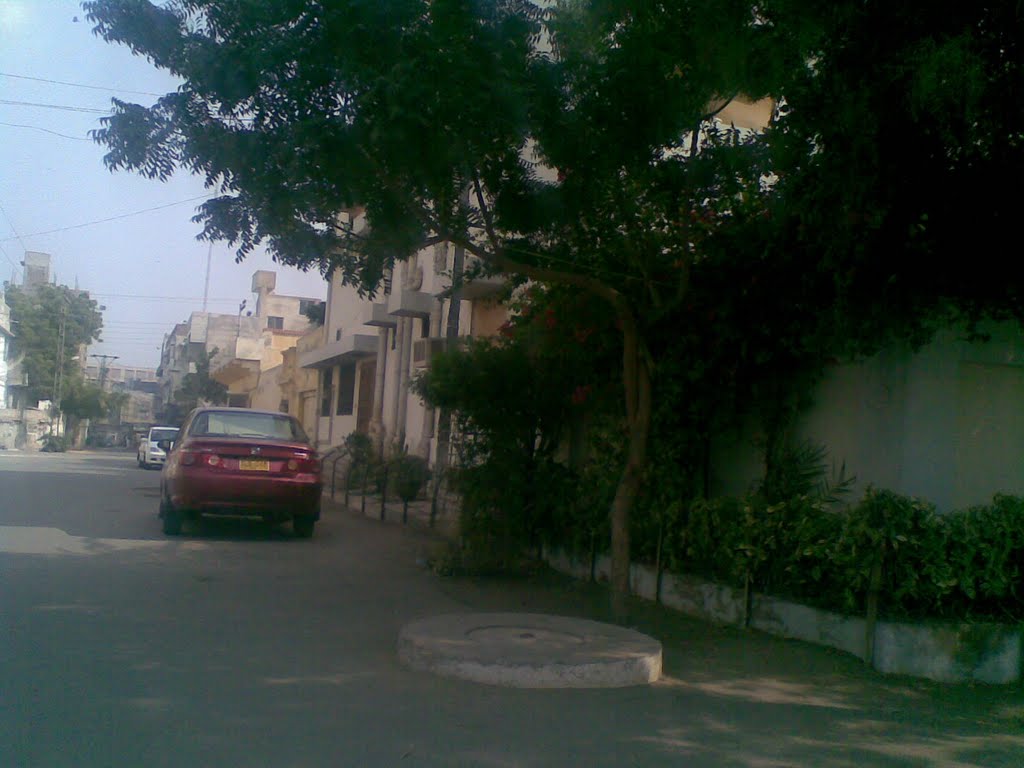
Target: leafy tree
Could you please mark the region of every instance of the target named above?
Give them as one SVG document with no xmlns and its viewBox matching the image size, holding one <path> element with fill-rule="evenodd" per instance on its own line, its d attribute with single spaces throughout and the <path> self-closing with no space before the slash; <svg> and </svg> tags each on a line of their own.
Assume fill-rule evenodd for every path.
<svg viewBox="0 0 1024 768">
<path fill-rule="evenodd" d="M 453 242 L 494 269 L 539 281 L 570 285 L 604 301 L 621 328 L 624 411 L 630 447 L 612 509 L 613 587 L 618 596 L 628 593 L 629 514 L 644 474 L 651 411 L 649 334 L 688 291 L 689 239 L 680 218 L 709 199 L 727 199 L 756 182 L 757 174 L 719 177 L 689 173 L 686 157 L 691 133 L 709 119 L 726 94 L 757 91 L 749 76 L 763 71 L 762 33 L 743 4 L 562 3 L 547 11 L 526 0 L 474 3 L 457 0 L 271 4 L 195 0 L 164 5 L 100 0 L 85 4 L 100 36 L 126 45 L 182 79 L 184 85 L 149 108 L 115 100 L 115 114 L 95 136 L 108 147 L 107 166 L 166 180 L 178 166 L 190 169 L 226 191 L 200 207 L 205 236 L 234 242 L 242 258 L 263 240 L 281 262 L 338 271 L 347 280 L 373 293 L 388 266 L 435 241 Z M 364 205 L 371 230 L 359 236 L 337 224 L 341 212 Z M 745 147 L 722 145 L 723 155 L 743 154 Z"/>
<path fill-rule="evenodd" d="M 784 68 L 776 88 L 785 98 L 782 114 L 768 140 L 778 181 L 774 211 L 779 217 L 780 247 L 835 282 L 829 289 L 836 302 L 828 316 L 840 331 L 871 350 L 883 338 L 907 338 L 916 343 L 928 340 L 936 324 L 961 316 L 974 321 L 986 314 L 1022 317 L 1021 272 L 1018 260 L 1005 258 L 1005 243 L 1017 240 L 1016 181 L 1024 170 L 1024 14 L 1019 3 L 848 2 L 817 4 L 791 0 L 770 0 L 761 7 L 766 25 L 799 41 L 794 51 L 805 65 Z"/>
<path fill-rule="evenodd" d="M 567 286 L 601 301 L 621 333 L 621 390 L 627 449 L 610 516 L 614 593 L 628 592 L 629 515 L 644 483 L 655 399 L 672 390 L 663 369 L 685 374 L 686 392 L 717 403 L 754 396 L 780 436 L 795 399 L 789 382 L 813 379 L 839 339 L 842 352 L 866 353 L 893 336 L 921 341 L 955 310 L 976 318 L 985 312 L 1019 310 L 1019 275 L 1015 263 L 964 271 L 961 257 L 992 237 L 1012 234 L 1013 182 L 1021 168 L 1021 13 L 1013 4 L 946 4 L 765 0 L 761 2 L 566 0 L 542 7 L 524 0 L 340 0 L 328 4 L 182 0 L 166 4 L 97 0 L 85 4 L 98 33 L 177 75 L 184 84 L 149 107 L 119 101 L 95 139 L 107 146 L 106 165 L 163 180 L 184 167 L 223 191 L 199 208 L 204 237 L 229 240 L 242 258 L 263 241 L 281 262 L 331 271 L 372 294 L 390 265 L 432 242 L 451 241 L 495 271 Z M 772 129 L 761 140 L 715 129 L 711 118 L 736 94 L 776 97 L 779 108 Z M 358 235 L 338 222 L 358 205 L 371 227 Z"/>
<path fill-rule="evenodd" d="M 96 303 L 84 293 L 61 286 L 41 285 L 28 290 L 14 286 L 7 286 L 6 296 L 15 330 L 13 345 L 13 357 L 21 359 L 22 369 L 28 377 L 28 399 L 32 401 L 56 399 L 56 386 L 60 365 L 60 328 L 63 320 L 65 332 L 63 347 L 63 374 L 65 381 L 62 403 L 67 384 L 82 367 L 75 358 L 80 354 L 82 347 L 100 339 L 102 319 Z"/>
<path fill-rule="evenodd" d="M 317 326 L 321 326 L 324 324 L 326 311 L 326 302 L 313 302 L 306 307 L 303 313 L 312 325 Z"/>
<path fill-rule="evenodd" d="M 68 382 L 67 391 L 62 398 L 62 411 L 70 418 L 77 420 L 99 418 L 108 414 L 109 408 L 108 396 L 99 387 L 86 381 L 79 375 Z"/>
<path fill-rule="evenodd" d="M 559 507 L 576 496 L 575 475 L 555 459 L 567 433 L 576 432 L 586 410 L 598 403 L 605 407 L 622 396 L 611 374 L 620 351 L 614 325 L 602 308 L 573 290 L 533 285 L 512 302 L 513 313 L 495 338 L 474 339 L 433 359 L 430 369 L 413 381 L 414 390 L 435 406 L 450 409 L 455 415 L 461 458 L 455 477 L 462 500 L 462 555 L 477 560 L 481 569 L 519 564 L 524 546 L 561 543 Z M 582 464 L 570 457 L 574 470 Z"/>
<path fill-rule="evenodd" d="M 120 424 L 124 406 L 129 402 L 130 398 L 129 394 L 125 392 L 105 392 L 104 403 L 106 411 L 105 416 L 112 422 L 116 424 Z"/>
<path fill-rule="evenodd" d="M 174 393 L 174 400 L 185 413 L 197 407 L 201 402 L 217 405 L 226 404 L 228 387 L 210 376 L 210 367 L 212 359 L 219 351 L 215 348 L 209 351 L 201 350 L 195 357 L 193 361 L 196 371 L 187 373 L 183 378 L 180 386 Z"/>
</svg>

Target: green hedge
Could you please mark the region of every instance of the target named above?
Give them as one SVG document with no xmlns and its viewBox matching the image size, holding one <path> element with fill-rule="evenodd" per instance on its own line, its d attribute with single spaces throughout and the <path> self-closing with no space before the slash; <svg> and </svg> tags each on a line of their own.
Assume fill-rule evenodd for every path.
<svg viewBox="0 0 1024 768">
<path fill-rule="evenodd" d="M 891 618 L 1024 622 L 1024 499 L 998 494 L 991 504 L 940 515 L 929 502 L 870 487 L 859 502 L 844 508 L 813 493 L 770 504 L 762 493 L 684 503 L 668 500 L 663 492 L 637 505 L 631 524 L 631 551 L 637 562 L 656 563 L 671 572 L 696 575 L 742 588 L 747 582 L 757 592 L 784 597 L 846 614 L 864 614 L 873 565 L 881 559 L 880 615 Z M 608 550 L 608 509 L 614 489 L 612 473 L 595 471 L 576 474 L 551 459 L 518 464 L 491 459 L 457 472 L 457 486 L 463 498 L 461 521 L 462 547 L 498 570 L 538 547 L 561 549 L 589 559 Z"/>
<path fill-rule="evenodd" d="M 755 591 L 787 597 L 848 614 L 860 614 L 864 609 L 872 566 L 879 556 L 883 565 L 879 608 L 884 616 L 962 620 L 1024 621 L 1024 498 L 998 495 L 992 504 L 940 515 L 930 503 L 870 487 L 861 502 L 843 510 L 831 509 L 827 503 L 806 496 L 770 506 L 759 496 L 698 501 L 689 506 L 665 541 L 665 566 L 672 571 L 697 575 L 741 587 L 749 576 Z M 636 546 L 650 551 L 650 542 L 639 541 Z"/>
</svg>

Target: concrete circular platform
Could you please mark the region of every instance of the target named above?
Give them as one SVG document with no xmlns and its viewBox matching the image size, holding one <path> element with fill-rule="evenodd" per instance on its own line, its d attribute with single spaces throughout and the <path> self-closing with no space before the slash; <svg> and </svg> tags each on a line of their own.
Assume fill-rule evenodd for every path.
<svg viewBox="0 0 1024 768">
<path fill-rule="evenodd" d="M 444 615 L 413 622 L 400 631 L 398 648 L 400 661 L 413 668 L 487 684 L 526 688 L 585 688 L 618 687 L 646 684 L 658 680 L 662 667 L 662 647 L 657 640 L 632 630 L 584 619 L 539 614 L 478 613 Z"/>
</svg>

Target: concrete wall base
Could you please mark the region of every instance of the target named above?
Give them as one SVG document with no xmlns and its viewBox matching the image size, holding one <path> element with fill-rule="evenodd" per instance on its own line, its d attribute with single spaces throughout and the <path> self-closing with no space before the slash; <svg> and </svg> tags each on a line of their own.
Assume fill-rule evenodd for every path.
<svg viewBox="0 0 1024 768">
<path fill-rule="evenodd" d="M 882 673 L 907 675 L 945 682 L 1015 683 L 1024 679 L 1024 627 L 1011 625 L 959 623 L 913 623 L 878 621 L 875 630 L 875 651 L 873 667 Z M 765 595 L 755 594 L 752 598 L 749 626 L 771 634 L 835 648 L 865 659 L 866 626 L 863 618 L 846 616 Z M 690 577 L 663 573 L 660 598 L 662 604 L 693 616 L 723 624 L 742 625 L 744 620 L 744 597 L 742 591 Z M 630 567 L 633 595 L 652 600 L 656 598 L 657 574 L 652 566 L 635 564 Z M 562 552 L 547 552 L 545 557 L 549 565 L 557 571 L 582 579 L 590 578 L 590 560 L 576 559 Z M 610 569 L 610 558 L 602 556 L 595 561 L 594 576 L 600 581 L 607 580 Z"/>
</svg>

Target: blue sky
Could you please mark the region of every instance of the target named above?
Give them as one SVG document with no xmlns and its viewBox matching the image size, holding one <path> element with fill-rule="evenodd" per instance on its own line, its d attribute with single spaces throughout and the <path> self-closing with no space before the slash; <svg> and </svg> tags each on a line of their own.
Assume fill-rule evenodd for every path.
<svg viewBox="0 0 1024 768">
<path fill-rule="evenodd" d="M 209 244 L 195 240 L 200 228 L 190 220 L 199 197 L 209 194 L 200 179 L 181 172 L 165 184 L 124 172 L 110 173 L 102 164 L 103 149 L 86 138 L 109 108 L 112 95 L 148 105 L 156 98 L 144 92 L 163 93 L 174 89 L 178 83 L 123 47 L 108 44 L 95 36 L 76 0 L 0 0 L 0 279 L 10 280 L 25 250 L 52 253 L 52 270 L 59 282 L 89 290 L 106 309 L 104 339 L 89 352 L 119 355 L 121 364 L 157 366 L 163 333 L 201 308 Z M 233 252 L 224 242 L 213 245 L 208 310 L 235 313 L 241 300 L 250 298 L 251 274 L 258 269 L 276 270 L 278 293 L 324 298 L 327 285 L 316 272 L 306 273 L 279 265 L 262 253 L 235 265 Z M 160 208 L 106 222 L 90 223 L 154 208 Z"/>
</svg>

